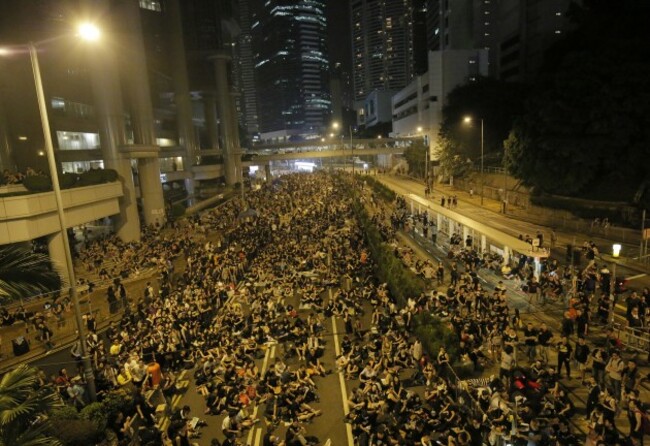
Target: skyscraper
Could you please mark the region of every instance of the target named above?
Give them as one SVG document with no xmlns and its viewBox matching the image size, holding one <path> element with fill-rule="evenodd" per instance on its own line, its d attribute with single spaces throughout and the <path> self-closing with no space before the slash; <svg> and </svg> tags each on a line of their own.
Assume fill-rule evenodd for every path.
<svg viewBox="0 0 650 446">
<path fill-rule="evenodd" d="M 258 120 L 261 132 L 279 138 L 300 135 L 306 137 L 318 135 L 327 124 L 330 116 L 331 105 L 328 78 L 329 66 L 326 39 L 325 0 L 254 0 L 252 34 L 259 113 Z"/>
<path fill-rule="evenodd" d="M 412 0 L 351 0 L 351 24 L 352 32 L 354 100 L 363 101 L 368 94 L 375 90 L 397 90 L 405 86 L 414 76 L 413 13 Z"/>
<path fill-rule="evenodd" d="M 238 43 L 239 84 L 239 88 L 241 92 L 240 102 L 242 118 L 242 125 L 249 134 L 259 133 L 257 102 L 254 75 L 254 69 L 251 26 L 251 20 L 252 12 L 250 8 L 250 0 L 238 0 L 238 19 L 241 32 L 238 38 Z"/>
</svg>

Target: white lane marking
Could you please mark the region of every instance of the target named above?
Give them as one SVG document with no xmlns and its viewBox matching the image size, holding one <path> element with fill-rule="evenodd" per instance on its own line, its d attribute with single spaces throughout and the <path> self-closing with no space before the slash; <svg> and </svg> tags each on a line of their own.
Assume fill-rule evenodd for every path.
<svg viewBox="0 0 650 446">
<path fill-rule="evenodd" d="M 625 278 L 626 281 L 633 280 L 645 277 L 648 274 L 643 273 L 641 274 L 639 274 Z"/>
<path fill-rule="evenodd" d="M 349 405 L 347 399 L 347 391 L 343 372 L 338 372 L 339 380 L 341 391 L 343 405 L 344 415 L 347 416 L 349 412 Z M 336 324 L 336 320 L 334 316 L 332 316 L 332 328 L 334 340 L 335 349 L 335 353 L 336 357 L 340 356 L 341 352 L 340 347 Z M 352 435 L 352 431 L 350 423 L 345 423 L 348 442 L 348 446 L 354 446 L 354 440 Z M 336 364 L 333 365 L 335 368 Z"/>
<path fill-rule="evenodd" d="M 246 443 L 249 446 L 255 444 L 255 445 L 259 445 L 261 438 L 261 427 L 254 427 L 249 430 L 249 432 Z M 266 372 L 268 365 L 269 361 L 275 354 L 275 345 L 271 346 L 269 345 L 267 348 L 262 366 L 260 373 L 260 377 L 263 377 Z M 259 405 L 255 405 L 253 410 L 252 417 L 254 420 L 257 416 L 258 410 Z M 253 435 L 255 435 L 254 440 L 254 444 L 253 442 Z"/>
</svg>

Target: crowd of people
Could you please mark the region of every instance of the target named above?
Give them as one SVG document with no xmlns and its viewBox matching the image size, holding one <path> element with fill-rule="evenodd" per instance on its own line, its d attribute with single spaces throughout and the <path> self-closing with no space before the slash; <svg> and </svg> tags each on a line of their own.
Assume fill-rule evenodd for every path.
<svg viewBox="0 0 650 446">
<path fill-rule="evenodd" d="M 240 445 L 244 434 L 256 426 L 265 426 L 263 445 L 303 446 L 320 442 L 309 433 L 309 422 L 324 414 L 318 407 L 321 380 L 334 370 L 343 374 L 352 390 L 347 398 L 350 411 L 346 417 L 358 446 L 410 444 L 461 446 L 517 444 L 558 446 L 580 444 L 570 422 L 576 415 L 575 405 L 563 385 L 562 368 L 571 379 L 571 360 L 577 359 L 581 379 L 596 389 L 587 415 L 593 426 L 593 444 L 617 444 L 611 432 L 615 415 L 624 403 L 631 420 L 630 445 L 637 445 L 640 431 L 639 371 L 633 381 L 635 362 L 619 365 L 620 352 L 613 336 L 603 348 L 588 347 L 578 333 L 588 333 L 579 320 L 589 315 L 594 304 L 583 275 L 575 279 L 575 295 L 568 300 L 566 320 L 555 334 L 549 327 L 523 324 L 518 311 L 509 307 L 506 286 L 500 281 L 493 290 L 484 287 L 477 273 L 486 264 L 465 240 L 449 266 L 416 259 L 416 254 L 399 248 L 394 232 L 408 224 L 403 201 L 397 203 L 397 213 L 391 216 L 392 208 L 373 206 L 375 223 L 403 261 L 423 275 L 433 291 L 411 298 L 402 309 L 386 287 L 376 281 L 362 231 L 353 212 L 348 180 L 323 173 L 285 176 L 240 200 L 236 199 L 214 210 L 189 218 L 184 226 L 144 234 L 140 244 L 124 244 L 113 238 L 89 246 L 80 259 L 112 284 L 113 299 L 126 307 L 125 317 L 100 335 L 90 320 L 86 344 L 91 354 L 100 395 L 120 387 L 134 393 L 136 413 L 120 414 L 108 422 L 117 442 L 128 444 L 136 417 L 140 422 L 137 432 L 142 444 L 189 445 L 201 424 L 186 406 L 172 415 L 168 430 L 159 432 L 154 408 L 146 396 L 149 389 L 158 389 L 168 396 L 175 392 L 176 377 L 183 368 L 194 370 L 197 391 L 205 398 L 205 414 L 219 415 L 222 435 L 213 444 Z M 427 311 L 447 321 L 454 333 L 461 359 L 479 370 L 498 364 L 498 375 L 486 380 L 459 381 L 446 348 L 428 353 L 414 334 L 415 315 Z M 136 304 L 119 281 L 149 264 L 161 271 L 159 290 L 149 285 Z M 81 382 L 64 369 L 48 380 L 70 404 L 79 407 L 88 402 Z M 344 330 L 339 354 L 333 362 L 322 361 L 327 349 L 334 351 L 333 338 L 325 336 L 325 317 L 336 317 Z M 538 288 L 531 290 L 527 272 L 523 273 L 529 294 L 538 295 L 550 275 L 564 275 L 562 269 L 549 264 Z M 264 371 L 259 364 L 271 348 L 280 353 Z M 81 361 L 80 347 L 77 343 L 70 352 Z M 112 258 L 114 267 L 106 268 L 106 258 Z M 557 363 L 551 363 L 552 351 L 557 351 Z"/>
<path fill-rule="evenodd" d="M 647 330 L 650 319 L 649 290 L 631 291 L 624 297 L 627 327 L 636 329 L 636 347 L 611 329 L 602 330 L 606 333 L 604 341 L 591 337 L 594 325 L 611 326 L 613 307 L 618 300 L 622 300 L 622 282 L 614 278 L 606 265 L 596 264 L 597 248 L 592 242 L 585 242 L 584 250 L 588 265 L 582 269 L 571 265 L 561 266 L 557 260 L 544 261 L 539 279 L 535 277 L 530 262 L 522 255 L 515 264 L 491 269 L 502 278 L 492 291 L 485 290 L 477 274 L 480 268 L 489 267 L 490 262 L 472 249 L 471 243 L 455 243 L 452 235 L 449 250 L 455 252 L 449 270 L 451 277 L 449 287 L 426 304 L 441 317 L 448 317 L 461 341 L 461 356 L 477 369 L 497 362 L 501 379 L 491 381 L 489 389 L 476 389 L 476 396 L 485 398 L 485 408 L 487 416 L 495 406 L 487 404 L 498 389 L 506 389 L 505 400 L 512 402 L 516 400 L 522 423 L 540 433 L 532 444 L 542 444 L 544 423 L 550 419 L 559 419 L 563 430 L 576 413 L 575 406 L 562 384 L 578 378 L 589 394 L 586 412 L 590 444 L 641 444 L 647 420 L 647 406 L 640 396 L 640 382 L 647 377 L 641 375 L 638 364 L 648 356 Z M 504 281 L 523 294 L 523 301 L 541 306 L 555 301 L 562 317 L 555 333 L 543 323 L 531 321 L 524 323 L 517 309 L 509 309 Z M 410 222 L 425 239 L 430 221 L 422 214 L 409 216 L 405 204 L 401 203 L 391 218 L 393 227 L 409 229 Z M 616 425 L 616 416 L 626 412 L 629 427 L 623 435 Z M 633 347 L 631 356 L 626 361 L 622 340 Z M 538 246 L 543 246 L 543 238 L 537 234 Z M 504 433 L 510 430 L 505 426 L 501 426 Z M 571 372 L 572 363 L 578 372 Z M 426 272 L 421 270 L 422 277 L 427 278 Z"/>
<path fill-rule="evenodd" d="M 12 171 L 8 169 L 4 169 L 0 178 L 0 185 L 6 185 L 21 184 L 25 177 L 29 176 L 40 175 L 45 175 L 42 171 L 27 167 L 25 171 L 26 172 Z"/>
</svg>

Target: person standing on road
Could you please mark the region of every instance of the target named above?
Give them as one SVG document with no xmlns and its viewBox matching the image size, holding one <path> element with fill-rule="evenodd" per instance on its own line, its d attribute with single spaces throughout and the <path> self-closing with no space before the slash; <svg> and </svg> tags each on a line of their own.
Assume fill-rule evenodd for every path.
<svg viewBox="0 0 650 446">
<path fill-rule="evenodd" d="M 613 351 L 611 357 L 605 368 L 606 376 L 607 374 L 608 384 L 613 392 L 613 394 L 617 401 L 620 401 L 621 396 L 622 384 L 622 375 L 625 365 L 618 352 L 619 351 Z"/>
<path fill-rule="evenodd" d="M 526 346 L 528 360 L 530 364 L 536 359 L 537 335 L 537 329 L 534 328 L 532 323 L 529 321 L 524 329 L 524 342 Z"/>
<path fill-rule="evenodd" d="M 542 323 L 539 330 L 537 334 L 537 340 L 539 347 L 539 353 L 544 363 L 548 363 L 548 349 L 550 345 L 553 335 L 545 323 Z"/>
<path fill-rule="evenodd" d="M 557 371 L 559 376 L 563 365 L 566 369 L 567 379 L 571 379 L 571 373 L 570 362 L 573 350 L 571 345 L 566 336 L 562 336 L 561 340 L 557 344 L 558 355 L 557 360 Z"/>
<path fill-rule="evenodd" d="M 577 344 L 575 350 L 574 356 L 577 362 L 580 373 L 581 382 L 584 384 L 585 382 L 585 372 L 587 367 L 587 363 L 590 357 L 590 350 L 587 344 L 586 344 L 584 336 L 579 335 Z"/>
</svg>

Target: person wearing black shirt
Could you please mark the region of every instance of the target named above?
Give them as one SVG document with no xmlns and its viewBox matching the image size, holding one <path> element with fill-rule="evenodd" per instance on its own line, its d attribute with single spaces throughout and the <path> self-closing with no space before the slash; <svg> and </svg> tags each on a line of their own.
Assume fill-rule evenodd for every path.
<svg viewBox="0 0 650 446">
<path fill-rule="evenodd" d="M 533 326 L 533 324 L 529 322 L 524 329 L 524 341 L 526 346 L 528 359 L 531 364 L 536 358 L 537 336 L 537 330 Z"/>
<path fill-rule="evenodd" d="M 570 379 L 571 377 L 570 360 L 573 349 L 566 336 L 562 336 L 561 340 L 557 345 L 558 352 L 557 365 L 557 370 L 560 375 L 563 364 L 567 374 L 567 378 Z"/>
<path fill-rule="evenodd" d="M 589 358 L 590 354 L 590 350 L 585 341 L 584 337 L 580 336 L 578 339 L 578 344 L 576 345 L 574 357 L 578 363 L 579 368 L 581 376 L 581 380 L 584 384 L 585 373 L 587 366 L 587 362 Z"/>
</svg>

